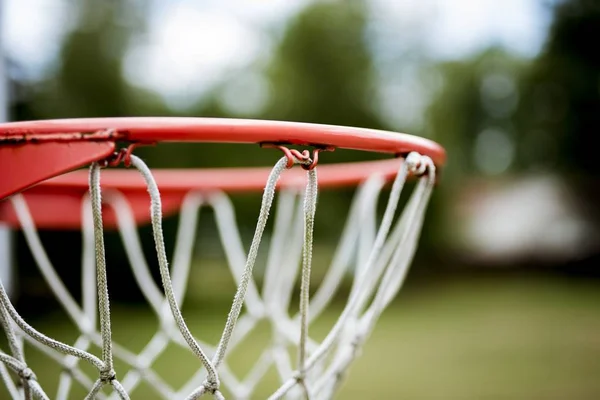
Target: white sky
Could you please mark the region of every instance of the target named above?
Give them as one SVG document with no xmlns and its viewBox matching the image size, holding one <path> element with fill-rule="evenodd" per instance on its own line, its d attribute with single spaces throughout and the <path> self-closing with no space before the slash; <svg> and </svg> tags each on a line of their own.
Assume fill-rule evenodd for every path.
<svg viewBox="0 0 600 400">
<path fill-rule="evenodd" d="M 438 56 L 451 58 L 479 50 L 490 44 L 495 43 L 505 46 L 515 52 L 524 56 L 532 56 L 538 52 L 545 39 L 550 16 L 548 7 L 543 6 L 544 2 L 539 0 L 435 0 L 437 8 L 435 15 L 435 23 L 430 24 L 431 29 L 429 37 L 432 49 Z M 386 0 L 390 3 L 395 0 Z"/>
<path fill-rule="evenodd" d="M 125 61 L 124 74 L 132 83 L 152 89 L 163 95 L 173 107 L 183 107 L 192 99 L 226 77 L 228 71 L 240 71 L 257 59 L 267 59 L 273 44 L 267 32 L 283 27 L 287 19 L 294 15 L 309 0 L 174 0 L 170 1 L 152 0 L 154 4 L 148 40 L 135 46 Z M 372 30 L 375 36 L 375 50 L 385 54 L 387 44 L 409 43 L 420 46 L 432 57 L 440 59 L 456 59 L 476 52 L 491 44 L 499 44 L 523 56 L 535 56 L 543 43 L 549 17 L 540 0 L 371 0 L 373 11 Z M 4 0 L 3 43 L 9 55 L 25 68 L 27 75 L 35 79 L 55 60 L 61 39 L 74 17 L 69 14 L 68 0 Z"/>
</svg>

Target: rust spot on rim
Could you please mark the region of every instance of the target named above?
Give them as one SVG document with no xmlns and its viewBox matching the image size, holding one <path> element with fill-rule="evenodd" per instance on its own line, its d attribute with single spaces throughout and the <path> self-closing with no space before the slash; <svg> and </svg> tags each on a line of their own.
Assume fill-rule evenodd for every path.
<svg viewBox="0 0 600 400">
<path fill-rule="evenodd" d="M 86 132 L 60 133 L 42 134 L 16 130 L 14 132 L 8 131 L 4 135 L 0 135 L 0 145 L 18 145 L 30 143 L 57 142 L 97 141 L 114 141 L 121 140 L 126 141 L 128 137 L 128 133 L 123 131 L 117 131 L 113 129 L 107 129 L 98 131 Z"/>
</svg>

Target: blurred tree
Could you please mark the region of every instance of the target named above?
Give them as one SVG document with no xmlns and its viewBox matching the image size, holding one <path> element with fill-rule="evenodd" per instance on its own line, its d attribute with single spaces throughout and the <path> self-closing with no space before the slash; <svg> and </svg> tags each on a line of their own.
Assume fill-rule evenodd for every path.
<svg viewBox="0 0 600 400">
<path fill-rule="evenodd" d="M 384 128 L 383 124 L 372 109 L 372 99 L 374 95 L 373 67 L 365 36 L 367 8 L 362 0 L 347 1 L 316 1 L 311 3 L 295 17 L 286 28 L 267 66 L 255 65 L 247 66 L 253 74 L 264 77 L 268 100 L 262 110 L 250 115 L 240 115 L 228 105 L 225 99 L 251 96 L 242 84 L 232 87 L 229 79 L 213 89 L 206 98 L 201 99 L 191 115 L 218 117 L 245 117 L 378 128 Z M 191 146 L 169 145 L 162 154 L 142 149 L 142 154 L 156 166 L 232 166 L 269 165 L 275 162 L 274 152 L 261 149 L 256 146 L 222 145 L 216 146 L 205 146 L 201 158 L 187 150 Z M 377 156 L 362 152 L 338 151 L 323 158 L 324 162 L 376 158 Z M 239 71 L 232 80 L 249 73 L 247 71 Z"/>
<path fill-rule="evenodd" d="M 454 183 L 464 175 L 499 174 L 518 167 L 521 161 L 516 159 L 514 150 L 517 136 L 514 124 L 519 100 L 518 81 L 523 69 L 525 62 L 498 48 L 491 48 L 469 60 L 444 63 L 439 66 L 443 79 L 442 89 L 428 111 L 428 123 L 433 135 L 441 141 L 451 155 L 448 167 L 444 169 L 444 180 L 449 183 Z"/>
<path fill-rule="evenodd" d="M 598 160 L 597 138 L 600 131 L 600 54 L 597 43 L 600 33 L 600 2 L 593 0 L 572 0 L 558 3 L 554 11 L 555 16 L 544 51 L 534 64 L 523 85 L 523 106 L 521 110 L 521 118 L 523 149 L 527 151 L 526 157 L 541 167 L 554 167 L 564 176 L 579 200 L 578 207 L 588 222 L 594 226 L 595 232 L 600 231 L 600 164 Z M 577 262 L 569 266 L 568 272 L 578 272 L 599 276 L 600 250 L 597 246 L 587 249 L 588 254 L 582 254 Z M 589 243 L 598 243 L 592 239 L 598 235 L 591 231 Z"/>
<path fill-rule="evenodd" d="M 597 183 L 600 167 L 596 160 L 595 137 L 600 127 L 600 56 L 592 39 L 600 36 L 600 3 L 592 0 L 572 0 L 557 3 L 547 42 L 540 56 L 531 62 L 519 59 L 499 49 L 489 49 L 471 60 L 441 64 L 440 69 L 444 78 L 444 85 L 438 97 L 429 110 L 428 119 L 430 127 L 451 155 L 448 167 L 444 171 L 444 185 L 440 186 L 438 197 L 452 196 L 452 188 L 465 178 L 503 176 L 509 173 L 531 171 L 560 172 L 588 204 L 588 215 L 595 215 L 600 221 L 600 187 Z"/>
<path fill-rule="evenodd" d="M 374 95 L 373 66 L 365 38 L 367 11 L 363 1 L 342 2 L 338 1 L 316 2 L 299 14 L 289 27 L 268 68 L 268 75 L 271 85 L 271 99 L 263 116 L 270 118 L 377 128 L 382 128 L 383 124 L 372 111 L 372 100 Z"/>
<path fill-rule="evenodd" d="M 365 40 L 366 8 L 361 0 L 350 2 L 313 2 L 299 14 L 286 29 L 269 65 L 264 72 L 270 89 L 269 99 L 263 112 L 253 117 L 340 124 L 378 128 L 383 126 L 372 110 L 371 102 L 373 87 L 370 55 Z M 118 0 L 101 1 L 85 0 L 78 4 L 78 21 L 75 29 L 68 35 L 61 52 L 58 68 L 46 81 L 29 88 L 31 95 L 29 101 L 18 108 L 18 119 L 144 115 L 169 113 L 156 96 L 132 87 L 122 78 L 123 61 L 131 42 L 144 34 L 147 2 Z M 161 145 L 160 148 L 140 148 L 136 153 L 146 159 L 152 167 L 194 167 L 272 164 L 280 155 L 276 151 L 261 149 L 257 146 L 212 145 Z M 339 191 L 322 194 L 328 198 L 320 203 L 318 229 L 322 238 L 324 232 L 339 231 L 346 214 L 349 191 Z M 79 262 L 79 252 L 65 252 L 65 246 L 79 249 L 80 233 L 49 233 L 43 237 L 51 257 L 56 263 L 70 269 Z M 121 286 L 129 288 L 125 256 L 115 235 L 108 235 L 106 240 L 110 274 L 118 268 Z M 224 85 L 213 89 L 211 98 L 202 100 L 191 115 L 235 117 L 222 103 Z M 241 226 L 253 226 L 258 207 L 257 198 L 238 196 L 236 205 Z M 366 153 L 340 151 L 321 158 L 326 161 L 374 157 Z M 151 269 L 156 271 L 152 240 L 144 240 Z M 23 264 L 32 265 L 24 243 L 20 240 Z M 174 233 L 175 221 L 165 221 L 166 236 Z M 73 279 L 69 284 L 77 293 L 77 274 L 65 274 Z M 119 291 L 120 295 L 135 296 L 136 293 Z M 152 236 L 142 232 L 145 239 Z"/>
<path fill-rule="evenodd" d="M 373 110 L 374 87 L 372 59 L 366 41 L 367 8 L 362 0 L 348 1 L 317 1 L 306 8 L 291 22 L 274 54 L 266 73 L 270 88 L 270 99 L 261 118 L 353 126 L 381 129 L 385 126 Z M 334 243 L 346 217 L 351 191 L 337 190 L 333 192 L 321 192 L 316 228 L 322 240 L 328 238 Z M 372 159 L 378 156 L 368 153 L 339 150 L 334 153 L 326 153 L 320 158 L 325 162 L 339 162 L 363 159 Z"/>
<path fill-rule="evenodd" d="M 555 10 L 555 17 L 544 52 L 531 64 L 499 49 L 490 49 L 471 60 L 441 64 L 440 68 L 444 79 L 443 89 L 429 111 L 430 128 L 452 154 L 446 176 L 456 177 L 476 173 L 496 173 L 534 168 L 548 169 L 555 166 L 597 176 L 600 168 L 595 161 L 593 139 L 600 126 L 600 91 L 597 86 L 600 79 L 600 55 L 590 38 L 600 37 L 600 3 L 593 0 L 573 0 L 559 3 Z"/>
<path fill-rule="evenodd" d="M 268 89 L 268 99 L 263 111 L 251 116 L 255 118 L 344 125 L 384 129 L 384 125 L 373 110 L 372 101 L 374 94 L 373 66 L 365 35 L 368 9 L 362 0 L 349 1 L 316 1 L 311 3 L 295 17 L 286 28 L 265 70 L 258 72 L 264 75 Z M 260 149 L 256 146 L 242 146 L 233 145 L 215 147 L 215 151 L 204 152 L 200 161 L 206 165 L 270 165 L 281 155 L 271 150 Z M 322 192 L 326 199 L 320 202 L 316 229 L 325 236 L 337 237 L 332 232 L 338 231 L 345 217 L 351 191 L 338 190 Z M 199 107 L 198 115 L 226 117 L 239 116 L 229 110 L 222 94 L 227 88 L 227 82 L 214 89 L 210 99 Z M 373 154 L 340 150 L 333 153 L 324 154 L 321 158 L 323 163 L 378 158 Z M 238 209 L 243 220 L 256 218 L 256 207 L 248 207 L 244 202 Z M 236 96 L 248 95 L 241 90 Z"/>
<path fill-rule="evenodd" d="M 535 62 L 523 86 L 523 105 L 521 113 L 524 147 L 528 152 L 527 157 L 543 165 L 555 165 L 565 172 L 600 177 L 600 165 L 597 160 L 596 138 L 600 129 L 600 54 L 596 41 L 600 36 L 600 2 L 593 0 L 572 0 L 559 3 L 555 10 L 555 19 L 550 30 L 548 41 L 542 54 Z"/>
<path fill-rule="evenodd" d="M 49 76 L 42 82 L 19 82 L 15 85 L 21 94 L 12 105 L 12 118 L 17 120 L 55 118 L 94 117 L 159 114 L 167 112 L 158 96 L 131 86 L 123 79 L 122 64 L 130 42 L 144 33 L 146 8 L 149 2 L 141 1 L 112 0 L 104 1 L 84 0 L 74 4 L 77 17 L 76 27 L 67 37 L 62 49 L 56 71 L 50 71 Z M 78 266 L 81 259 L 81 232 L 52 232 L 44 231 L 40 234 L 50 258 L 54 263 L 72 292 L 76 295 L 80 291 Z M 106 236 L 107 256 L 109 263 L 109 275 L 117 276 L 116 270 L 120 279 L 115 281 L 116 297 L 137 298 L 141 297 L 138 292 L 124 289 L 133 287 L 130 269 L 126 267 L 126 258 L 118 237 L 113 233 Z M 30 293 L 22 298 L 38 303 L 35 297 L 48 295 L 45 285 L 36 281 L 40 279 L 38 273 L 32 273 L 35 265 L 23 237 L 19 236 L 17 243 L 17 252 L 21 289 Z M 153 245 L 151 240 L 144 240 L 144 246 L 151 252 Z"/>
<path fill-rule="evenodd" d="M 526 62 L 512 55 L 500 48 L 490 48 L 470 59 L 443 63 L 438 66 L 442 79 L 442 85 L 436 97 L 427 111 L 427 125 L 429 133 L 434 137 L 446 148 L 448 155 L 448 163 L 442 171 L 441 182 L 432 201 L 428 218 L 428 228 L 429 236 L 424 236 L 424 246 L 437 250 L 427 253 L 441 257 L 436 264 L 442 266 L 448 250 L 455 247 L 458 239 L 456 221 L 452 219 L 453 213 L 450 208 L 456 200 L 466 180 L 478 177 L 497 176 L 522 169 L 523 165 L 516 150 L 518 134 L 515 126 L 520 95 L 518 83 Z"/>
<path fill-rule="evenodd" d="M 59 65 L 56 72 L 50 75 L 45 82 L 35 82 L 35 87 L 29 88 L 32 95 L 30 109 L 22 108 L 17 109 L 16 119 L 61 118 L 119 116 L 155 113 L 164 113 L 165 109 L 158 97 L 146 91 L 131 87 L 124 79 L 122 73 L 123 60 L 131 41 L 144 34 L 146 28 L 145 24 L 146 8 L 149 2 L 116 0 L 101 1 L 85 0 L 75 4 L 78 21 L 76 27 L 67 37 L 61 51 Z"/>
</svg>

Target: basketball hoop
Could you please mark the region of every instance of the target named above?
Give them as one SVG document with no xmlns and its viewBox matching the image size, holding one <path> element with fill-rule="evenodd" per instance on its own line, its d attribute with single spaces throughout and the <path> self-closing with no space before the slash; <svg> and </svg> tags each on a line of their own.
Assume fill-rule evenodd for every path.
<svg viewBox="0 0 600 400">
<path fill-rule="evenodd" d="M 63 369 L 56 398 L 67 399 L 73 385 L 85 386 L 89 399 L 106 397 L 101 388 L 110 385 L 114 389 L 109 398 L 127 399 L 140 383 L 148 384 L 161 399 L 196 399 L 208 394 L 223 399 L 222 388 L 227 388 L 233 398 L 249 399 L 268 369 L 274 366 L 281 380 L 269 399 L 309 397 L 328 400 L 337 392 L 345 373 L 382 314 L 401 286 L 416 248 L 426 208 L 435 180 L 435 170 L 445 162 L 445 151 L 432 141 L 403 134 L 356 128 L 283 122 L 187 118 L 111 118 L 43 121 L 0 124 L 0 174 L 11 177 L 0 183 L 0 220 L 22 231 L 43 277 L 80 332 L 74 345 L 60 342 L 36 330 L 20 316 L 0 284 L 0 321 L 8 338 L 9 352 L 0 351 L 0 376 L 13 398 L 49 398 L 37 381 L 34 368 L 25 363 L 23 341 L 43 351 Z M 213 208 L 226 260 L 238 287 L 218 346 L 209 346 L 193 335 L 179 310 L 186 288 L 199 208 L 204 205 Z M 135 280 L 159 322 L 155 335 L 138 354 L 113 341 L 103 238 L 104 229 L 119 230 Z M 168 141 L 253 143 L 280 149 L 284 155 L 273 167 L 196 170 L 150 170 L 134 153 L 134 146 Z M 314 220 L 318 187 L 333 188 L 344 185 L 358 187 L 330 267 L 315 294 L 309 298 Z M 68 291 L 46 255 L 36 229 L 81 229 L 83 234 L 82 297 L 81 306 Z M 200 361 L 197 372 L 182 387 L 174 388 L 153 370 L 153 364 L 171 342 L 192 352 Z M 239 377 L 229 368 L 226 357 L 263 320 L 272 326 L 272 336 L 246 377 Z M 229 195 L 258 190 L 264 190 L 256 229 L 249 251 L 243 248 Z M 345 307 L 324 340 L 318 342 L 310 336 L 309 326 L 329 305 L 343 278 L 354 269 L 354 279 Z M 389 160 L 317 166 L 319 152 L 337 148 L 389 153 L 397 157 Z M 280 190 L 262 291 L 256 285 L 252 273 L 276 191 Z M 136 226 L 151 222 L 162 285 L 156 285 L 143 255 Z M 180 213 L 177 242 L 171 268 L 167 260 L 162 229 L 162 216 Z M 411 175 L 419 179 L 400 217 L 395 217 L 403 184 Z M 383 186 L 393 181 L 384 215 L 377 229 L 376 204 Z M 292 291 L 300 279 L 299 311 L 289 312 Z M 96 374 L 88 375 L 80 365 L 81 360 L 93 366 Z M 115 372 L 114 359 L 125 363 L 130 369 Z M 312 146 L 312 152 L 289 149 L 287 145 Z M 131 143 L 128 148 L 115 152 L 116 141 Z M 102 350 L 100 357 L 89 351 L 94 344 Z M 132 167 L 127 170 L 109 168 L 120 163 Z M 89 170 L 64 173 L 90 164 Z M 288 351 L 296 348 L 295 363 Z"/>
</svg>

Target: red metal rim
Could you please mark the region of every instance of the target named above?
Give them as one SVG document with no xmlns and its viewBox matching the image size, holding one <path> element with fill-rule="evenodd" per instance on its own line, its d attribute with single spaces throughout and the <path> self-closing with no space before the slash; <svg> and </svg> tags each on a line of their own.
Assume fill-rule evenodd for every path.
<svg viewBox="0 0 600 400">
<path fill-rule="evenodd" d="M 252 167 L 246 168 L 173 169 L 153 169 L 152 174 L 161 192 L 198 190 L 208 192 L 218 190 L 228 192 L 239 192 L 262 191 L 272 169 L 268 167 Z M 322 165 L 318 167 L 318 178 L 320 187 L 331 187 L 354 186 L 364 181 L 372 175 L 377 174 L 388 180 L 394 177 L 398 170 L 402 159 L 397 159 Z M 101 174 L 102 189 L 131 190 L 147 191 L 147 187 L 140 173 L 133 169 L 104 169 Z M 88 191 L 88 170 L 79 170 L 50 179 L 41 183 L 29 191 L 37 190 L 45 192 L 59 193 L 64 190 L 78 189 L 84 191 Z M 306 172 L 300 168 L 293 168 L 283 172 L 278 183 L 278 187 L 305 186 Z"/>
<path fill-rule="evenodd" d="M 163 117 L 127 117 L 123 118 L 103 118 L 47 120 L 5 123 L 0 125 L 0 175 L 13 177 L 0 180 L 0 200 L 51 177 L 82 167 L 92 162 L 106 159 L 115 143 L 121 141 L 137 144 L 163 142 L 205 142 L 309 145 L 321 148 L 342 148 L 402 155 L 414 151 L 430 157 L 438 167 L 444 164 L 446 156 L 444 149 L 438 144 L 430 140 L 406 134 L 360 128 L 290 122 L 234 119 Z M 336 179 L 343 180 L 351 179 L 351 170 L 339 169 Z M 235 181 L 241 178 L 231 177 Z M 242 187 L 245 182 L 238 182 Z M 102 151 L 97 150 L 103 145 Z"/>
<path fill-rule="evenodd" d="M 46 142 L 42 143 L 5 146 L 0 145 L 0 202 L 7 197 L 45 180 L 63 174 L 81 166 L 87 165 L 95 161 L 101 160 L 112 155 L 115 150 L 115 142 L 87 142 L 67 143 Z"/>
<path fill-rule="evenodd" d="M 81 140 L 121 140 L 133 142 L 164 142 L 169 141 L 194 142 L 265 143 L 283 143 L 299 145 L 326 146 L 384 153 L 403 154 L 415 151 L 432 158 L 435 164 L 441 166 L 445 161 L 445 151 L 439 144 L 427 139 L 406 134 L 362 128 L 303 123 L 260 120 L 168 117 L 127 117 L 123 118 L 103 118 L 48 120 L 6 123 L 0 125 L 0 142 L 10 140 L 44 140 L 44 136 L 55 134 L 78 134 L 61 138 L 54 135 L 56 140 L 74 141 Z M 109 129 L 115 130 L 115 134 L 108 138 L 94 138 L 93 133 Z"/>
<path fill-rule="evenodd" d="M 152 171 L 160 191 L 164 217 L 177 213 L 186 194 L 192 191 L 213 192 L 218 190 L 228 192 L 245 192 L 262 190 L 272 168 L 256 168 L 190 169 L 156 169 Z M 79 229 L 81 225 L 81 202 L 88 190 L 88 170 L 79 170 L 47 180 L 27 190 L 22 193 L 29 207 L 33 219 L 39 228 L 54 229 Z M 376 173 L 386 180 L 393 179 L 399 168 L 402 158 L 375 161 L 324 165 L 318 167 L 319 187 L 330 188 L 346 186 L 355 186 Z M 101 183 L 103 191 L 117 190 L 127 198 L 132 208 L 134 218 L 137 224 L 149 223 L 149 198 L 146 184 L 138 171 L 129 169 L 106 169 L 101 172 Z M 299 168 L 294 168 L 283 172 L 278 183 L 279 187 L 305 186 L 307 172 Z M 11 203 L 5 201 L 0 203 L 0 221 L 18 229 L 19 224 Z M 108 206 L 103 214 L 104 226 L 108 229 L 116 228 L 116 215 Z"/>
</svg>

